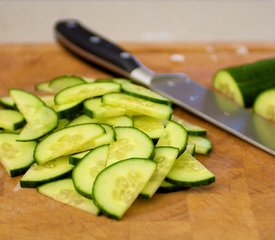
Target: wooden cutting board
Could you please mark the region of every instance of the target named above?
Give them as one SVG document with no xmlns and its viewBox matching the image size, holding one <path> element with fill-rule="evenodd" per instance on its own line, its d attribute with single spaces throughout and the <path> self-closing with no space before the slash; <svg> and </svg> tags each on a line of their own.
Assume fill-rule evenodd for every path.
<svg viewBox="0 0 275 240">
<path fill-rule="evenodd" d="M 18 184 L 20 177 L 10 178 L 0 165 L 0 240 L 24 239 L 55 240 L 80 239 L 126 239 L 135 240 L 148 239 L 152 240 L 157 239 L 211 240 L 220 239 L 271 240 L 275 239 L 275 158 L 251 145 L 186 112 L 182 109 L 175 108 L 176 114 L 207 129 L 209 138 L 213 143 L 213 152 L 208 156 L 196 157 L 216 175 L 216 182 L 210 186 L 195 188 L 179 192 L 166 194 L 157 194 L 150 200 L 137 199 L 121 221 L 112 220 L 103 216 L 97 217 L 54 201 L 38 193 L 32 189 L 21 189 Z M 211 88 L 211 79 L 215 71 L 221 67 L 243 63 L 267 57 L 275 56 L 275 43 L 237 43 L 219 44 L 215 43 L 199 44 L 132 44 L 122 44 L 132 52 L 149 67 L 158 72 L 186 72 L 195 80 L 206 86 Z M 0 45 L 0 95 L 5 95 L 10 87 L 18 87 L 33 91 L 33 85 L 38 82 L 45 81 L 62 74 L 75 74 L 91 77 L 98 77 L 111 76 L 75 58 L 59 46 L 54 44 L 22 45 L 8 45 Z"/>
</svg>

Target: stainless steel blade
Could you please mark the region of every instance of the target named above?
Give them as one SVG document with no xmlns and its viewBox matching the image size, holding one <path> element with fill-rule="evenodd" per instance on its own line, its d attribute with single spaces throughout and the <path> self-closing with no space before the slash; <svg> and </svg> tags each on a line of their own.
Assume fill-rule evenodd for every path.
<svg viewBox="0 0 275 240">
<path fill-rule="evenodd" d="M 163 74 L 161 75 L 155 75 L 152 79 L 151 84 L 151 88 L 157 92 L 170 99 L 176 104 L 212 123 L 229 132 L 275 156 L 275 125 L 252 112 L 250 112 L 219 94 L 209 90 L 190 79 L 186 74 Z"/>
</svg>

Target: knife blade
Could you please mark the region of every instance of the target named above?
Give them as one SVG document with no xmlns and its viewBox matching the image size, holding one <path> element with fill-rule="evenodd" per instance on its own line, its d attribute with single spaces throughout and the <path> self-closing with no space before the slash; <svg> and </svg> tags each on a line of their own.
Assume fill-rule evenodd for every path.
<svg viewBox="0 0 275 240">
<path fill-rule="evenodd" d="M 234 135 L 246 141 L 275 156 L 275 125 L 252 112 L 250 112 L 234 103 L 223 96 L 202 86 L 183 73 L 165 74 L 158 74 L 146 67 L 133 55 L 99 34 L 89 29 L 76 20 L 61 20 L 56 23 L 54 28 L 56 39 L 65 47 L 72 52 L 90 62 L 95 63 L 146 86 L 166 97 L 177 105 Z"/>
</svg>

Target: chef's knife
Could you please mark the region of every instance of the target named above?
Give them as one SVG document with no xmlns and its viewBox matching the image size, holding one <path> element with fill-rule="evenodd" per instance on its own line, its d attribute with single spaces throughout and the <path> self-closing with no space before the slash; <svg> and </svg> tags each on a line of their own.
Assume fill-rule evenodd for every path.
<svg viewBox="0 0 275 240">
<path fill-rule="evenodd" d="M 58 41 L 69 50 L 83 58 L 122 75 L 148 87 L 164 96 L 168 98 L 177 105 L 206 120 L 231 133 L 252 144 L 275 156 L 275 125 L 259 116 L 246 110 L 219 94 L 209 90 L 191 79 L 185 73 L 163 74 L 158 74 L 154 72 L 146 67 L 130 53 L 98 34 L 85 27 L 76 20 L 61 20 L 56 23 L 55 28 L 55 34 Z"/>
</svg>

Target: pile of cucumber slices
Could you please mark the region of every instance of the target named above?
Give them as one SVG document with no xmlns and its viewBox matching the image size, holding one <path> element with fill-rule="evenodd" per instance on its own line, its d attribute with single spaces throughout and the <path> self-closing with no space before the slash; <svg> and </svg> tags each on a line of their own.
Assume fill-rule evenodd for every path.
<svg viewBox="0 0 275 240">
<path fill-rule="evenodd" d="M 195 154 L 209 154 L 212 148 L 212 143 L 206 137 L 206 130 L 196 125 L 174 116 L 171 102 L 167 99 L 148 89 L 132 83 L 126 79 L 90 79 L 69 75 L 58 77 L 50 81 L 37 84 L 36 89 L 39 93 L 31 93 L 21 89 L 10 89 L 9 96 L 1 97 L 0 122 L 0 161 L 11 177 L 23 175 L 20 180 L 20 186 L 24 188 L 37 188 L 38 192 L 58 201 L 96 215 L 102 213 L 115 219 L 120 219 L 138 196 L 150 199 L 157 192 L 170 192 L 188 188 L 212 184 L 215 180 L 215 176 L 195 158 Z"/>
</svg>

